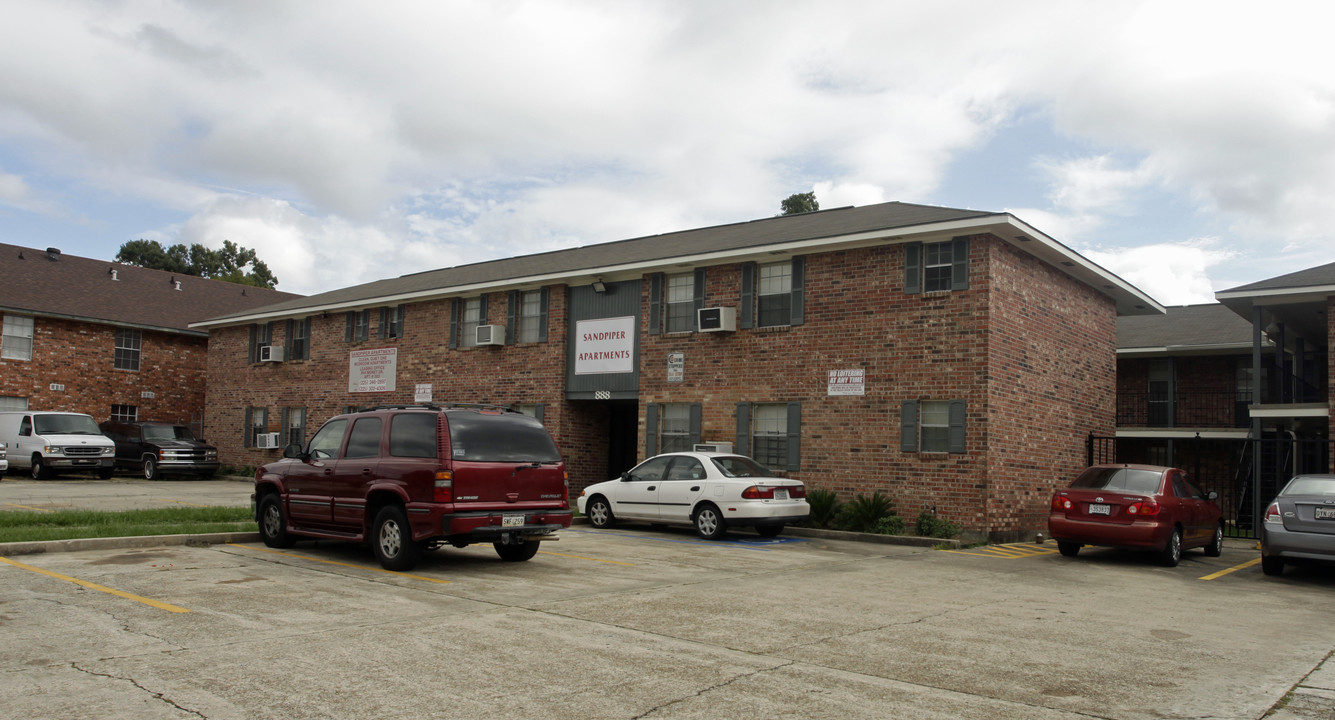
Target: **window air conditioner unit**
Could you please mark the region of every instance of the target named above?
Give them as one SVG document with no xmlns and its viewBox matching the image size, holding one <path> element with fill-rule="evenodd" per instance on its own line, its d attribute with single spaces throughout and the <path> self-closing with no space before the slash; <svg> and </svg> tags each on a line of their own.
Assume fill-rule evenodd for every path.
<svg viewBox="0 0 1335 720">
<path fill-rule="evenodd" d="M 256 448 L 261 449 L 278 449 L 279 435 L 276 431 L 271 433 L 260 433 L 256 435 Z"/>
<path fill-rule="evenodd" d="M 699 452 L 708 452 L 733 453 L 733 443 L 696 443 L 693 447 L 694 451 Z"/>
<path fill-rule="evenodd" d="M 700 332 L 735 332 L 737 328 L 737 312 L 735 307 L 712 307 L 710 308 L 702 308 L 697 311 L 698 328 Z"/>
<path fill-rule="evenodd" d="M 506 329 L 505 325 L 479 325 L 476 329 L 476 345 L 480 346 L 493 345 L 505 345 Z"/>
<path fill-rule="evenodd" d="M 283 362 L 285 359 L 285 348 L 281 346 L 260 346 L 260 362 Z"/>
</svg>

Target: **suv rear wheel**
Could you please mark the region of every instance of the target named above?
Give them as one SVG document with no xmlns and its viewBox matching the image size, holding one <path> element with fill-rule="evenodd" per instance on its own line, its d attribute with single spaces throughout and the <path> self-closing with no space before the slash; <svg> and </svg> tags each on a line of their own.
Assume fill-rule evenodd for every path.
<svg viewBox="0 0 1335 720">
<path fill-rule="evenodd" d="M 412 539 L 411 530 L 404 512 L 398 505 L 389 505 L 380 509 L 373 523 L 371 540 L 374 552 L 381 566 L 388 570 L 401 571 L 410 569 L 416 565 L 422 548 Z"/>
</svg>

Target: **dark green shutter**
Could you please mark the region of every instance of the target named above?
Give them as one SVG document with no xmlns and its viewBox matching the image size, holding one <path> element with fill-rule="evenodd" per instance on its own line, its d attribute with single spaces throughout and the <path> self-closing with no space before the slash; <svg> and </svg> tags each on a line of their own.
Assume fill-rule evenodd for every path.
<svg viewBox="0 0 1335 720">
<path fill-rule="evenodd" d="M 355 318 L 354 319 L 355 311 L 348 311 L 345 316 L 346 321 L 345 332 L 345 341 L 349 342 L 353 341 L 353 337 Z"/>
<path fill-rule="evenodd" d="M 695 445 L 701 442 L 702 428 L 702 407 L 701 403 L 692 403 L 689 411 L 690 415 L 689 426 L 691 447 L 693 450 Z"/>
<path fill-rule="evenodd" d="M 791 276 L 790 281 L 791 286 L 790 325 L 801 325 L 804 321 L 804 275 L 805 265 L 803 255 L 792 258 Z"/>
<path fill-rule="evenodd" d="M 800 467 L 801 403 L 797 402 L 789 402 L 787 406 L 787 462 L 786 471 L 798 471 Z"/>
<path fill-rule="evenodd" d="M 918 448 L 917 417 L 917 400 L 906 400 L 901 404 L 901 452 L 917 452 Z"/>
<path fill-rule="evenodd" d="M 540 305 L 539 342 L 547 342 L 548 336 L 548 315 L 549 293 L 548 288 L 544 286 L 541 290 Z"/>
<path fill-rule="evenodd" d="M 916 294 L 921 292 L 922 274 L 921 264 L 922 260 L 922 243 L 916 242 L 905 245 L 905 294 Z"/>
<path fill-rule="evenodd" d="M 652 457 L 658 453 L 657 446 L 658 405 L 655 403 L 648 403 L 645 407 L 645 448 L 646 458 Z"/>
<path fill-rule="evenodd" d="M 506 334 L 505 345 L 513 345 L 516 341 L 517 319 L 518 307 L 520 300 L 520 295 L 519 291 L 512 290 L 507 292 L 507 307 Z"/>
<path fill-rule="evenodd" d="M 293 346 L 293 339 L 295 322 L 291 319 L 285 320 L 285 355 L 288 360 L 295 359 L 292 352 Z"/>
<path fill-rule="evenodd" d="M 535 417 L 540 423 L 545 421 L 545 406 L 546 405 L 542 404 L 535 405 L 534 413 Z"/>
<path fill-rule="evenodd" d="M 661 326 L 663 283 L 664 274 L 660 273 L 654 273 L 649 276 L 649 317 L 648 334 L 656 335 L 661 333 Z"/>
<path fill-rule="evenodd" d="M 691 325 L 695 331 L 699 332 L 699 310 L 704 307 L 706 274 L 704 268 L 699 268 L 694 271 L 693 288 L 693 309 Z"/>
<path fill-rule="evenodd" d="M 741 264 L 741 290 L 739 308 L 739 328 L 744 329 L 754 327 L 754 290 L 756 265 L 752 262 Z"/>
<path fill-rule="evenodd" d="M 248 448 L 252 447 L 252 434 L 253 420 L 251 407 L 246 407 L 244 413 L 244 424 L 243 447 Z"/>
<path fill-rule="evenodd" d="M 285 447 L 289 442 L 290 430 L 289 419 L 289 415 L 291 408 L 285 406 L 280 408 L 281 415 L 280 422 L 280 447 Z"/>
<path fill-rule="evenodd" d="M 969 289 L 969 237 L 962 236 L 952 239 L 952 290 L 956 291 Z"/>
<path fill-rule="evenodd" d="M 749 455 L 750 415 L 750 403 L 738 403 L 736 414 L 736 453 L 743 455 Z"/>
<path fill-rule="evenodd" d="M 966 453 L 966 400 L 951 400 L 948 406 L 949 425 L 948 430 L 948 453 Z"/>
<path fill-rule="evenodd" d="M 449 334 L 448 347 L 455 350 L 459 345 L 459 322 L 460 302 L 459 298 L 451 298 L 450 311 Z"/>
<path fill-rule="evenodd" d="M 252 363 L 256 361 L 257 357 L 257 349 L 256 351 L 258 325 L 252 324 L 250 328 L 248 363 Z"/>
<path fill-rule="evenodd" d="M 379 322 L 379 336 L 381 340 L 390 338 L 389 327 L 389 307 L 381 307 L 379 313 L 380 317 Z"/>
</svg>

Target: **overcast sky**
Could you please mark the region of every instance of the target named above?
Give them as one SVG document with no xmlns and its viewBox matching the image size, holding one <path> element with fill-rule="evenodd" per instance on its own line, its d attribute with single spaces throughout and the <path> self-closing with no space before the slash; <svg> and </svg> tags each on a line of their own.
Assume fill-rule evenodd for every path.
<svg viewBox="0 0 1335 720">
<path fill-rule="evenodd" d="M 923 1 L 728 2 L 724 0 L 358 1 L 5 0 L 0 25 L 0 241 L 110 260 L 129 239 L 220 246 L 225 238 L 257 250 L 288 292 L 310 294 L 420 270 L 776 215 L 784 196 L 814 190 L 822 208 L 899 201 L 1012 213 L 1171 305 L 1212 301 L 1214 292 L 1335 260 L 1335 43 L 1328 37 L 1335 9 L 1323 2 Z"/>
</svg>

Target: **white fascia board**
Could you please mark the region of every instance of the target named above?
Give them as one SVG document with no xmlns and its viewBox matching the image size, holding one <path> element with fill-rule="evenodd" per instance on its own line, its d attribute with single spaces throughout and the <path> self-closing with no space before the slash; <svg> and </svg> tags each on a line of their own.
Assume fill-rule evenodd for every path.
<svg viewBox="0 0 1335 720">
<path fill-rule="evenodd" d="M 1181 345 L 1154 347 L 1118 348 L 1116 352 L 1120 356 L 1194 355 L 1226 354 L 1239 351 L 1251 351 L 1252 343 L 1222 343 L 1207 345 Z M 1263 346 L 1273 346 L 1268 342 L 1263 342 Z"/>
<path fill-rule="evenodd" d="M 1254 405 L 1249 408 L 1250 418 L 1286 418 L 1309 417 L 1328 417 L 1330 410 L 1328 405 L 1324 403 L 1306 403 L 1302 404 L 1282 405 Z"/>
<path fill-rule="evenodd" d="M 1335 284 L 1326 286 L 1307 286 L 1303 287 L 1270 289 L 1242 292 L 1215 292 L 1215 298 L 1220 301 L 1235 299 L 1242 299 L 1253 300 L 1257 305 L 1272 304 L 1295 300 L 1293 296 L 1311 296 L 1302 300 L 1319 300 L 1335 294 Z M 1282 298 L 1282 299 L 1267 303 L 1265 298 Z"/>
<path fill-rule="evenodd" d="M 1207 429 L 1185 428 L 1167 428 L 1157 429 L 1137 428 L 1123 429 L 1119 428 L 1115 434 L 1117 438 L 1156 439 L 1194 439 L 1198 437 L 1202 439 L 1246 439 L 1249 435 L 1249 429 Z"/>
<path fill-rule="evenodd" d="M 630 278 L 672 266 L 695 266 L 767 256 L 910 242 L 928 236 L 950 236 L 968 232 L 988 232 L 1042 259 L 1051 260 L 1024 248 L 1027 244 L 1001 231 L 1003 226 L 1031 238 L 1054 255 L 1097 276 L 1107 284 L 1116 287 L 1161 314 L 1167 311 L 1149 296 L 1068 248 L 1007 213 L 974 218 L 876 230 L 848 235 L 841 235 L 647 260 L 631 263 L 579 269 L 554 273 L 510 278 L 482 283 L 435 288 L 415 292 L 373 297 L 283 311 L 250 314 L 190 324 L 193 329 L 247 324 L 279 319 L 452 297 L 466 296 L 483 292 L 527 286 L 534 287 L 577 280 Z"/>
</svg>

